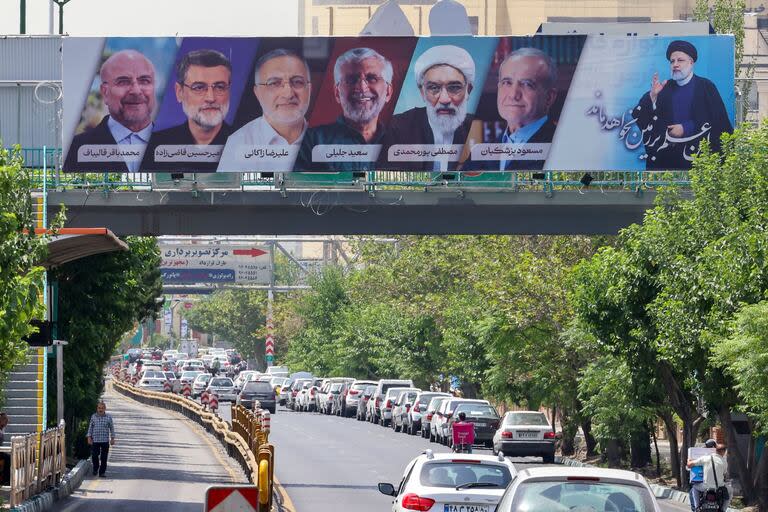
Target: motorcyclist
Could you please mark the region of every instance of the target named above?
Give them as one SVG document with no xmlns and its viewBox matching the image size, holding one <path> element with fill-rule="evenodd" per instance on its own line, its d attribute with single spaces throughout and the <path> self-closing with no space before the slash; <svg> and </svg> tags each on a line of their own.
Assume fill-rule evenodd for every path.
<svg viewBox="0 0 768 512">
<path fill-rule="evenodd" d="M 453 452 L 461 452 L 472 453 L 472 445 L 473 447 L 475 437 L 474 424 L 466 421 L 466 414 L 463 412 L 458 412 L 458 421 L 455 422 L 452 427 Z"/>
<path fill-rule="evenodd" d="M 715 490 L 720 487 L 725 486 L 725 474 L 727 471 L 727 463 L 724 457 L 725 449 L 724 445 L 718 445 L 714 439 L 708 439 L 705 444 L 705 448 L 716 448 L 716 453 L 709 455 L 705 455 L 697 459 L 688 459 L 687 466 L 689 470 L 694 466 L 702 466 L 703 470 L 703 482 L 693 484 L 690 492 L 691 504 L 691 509 L 695 512 L 702 509 L 707 491 L 711 489 Z M 718 499 L 718 510 L 723 510 L 722 504 Z"/>
</svg>

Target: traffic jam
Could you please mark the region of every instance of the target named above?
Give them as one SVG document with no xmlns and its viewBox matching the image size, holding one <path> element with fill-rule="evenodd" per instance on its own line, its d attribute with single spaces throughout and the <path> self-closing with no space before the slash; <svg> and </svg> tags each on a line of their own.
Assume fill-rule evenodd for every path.
<svg viewBox="0 0 768 512">
<path fill-rule="evenodd" d="M 419 436 L 452 449 L 447 454 L 428 449 L 407 463 L 399 482 L 378 483 L 378 491 L 392 498 L 392 511 L 491 512 L 557 512 L 561 511 L 628 512 L 657 512 L 661 510 L 648 483 L 642 475 L 629 471 L 613 469 L 570 467 L 555 464 L 555 454 L 560 437 L 544 413 L 537 411 L 510 411 L 500 415 L 488 400 L 457 397 L 449 393 L 418 389 L 408 379 L 361 380 L 350 378 L 318 378 L 308 374 L 296 373 L 277 391 L 278 403 L 292 411 L 331 415 L 370 422 L 406 435 Z M 538 457 L 544 466 L 519 469 L 513 464 L 512 457 Z"/>
<path fill-rule="evenodd" d="M 260 407 L 275 413 L 279 404 L 289 411 L 330 415 L 369 422 L 405 435 L 419 436 L 452 449 L 447 454 L 428 449 L 407 463 L 399 482 L 378 482 L 379 492 L 392 498 L 392 511 L 493 512 L 602 511 L 609 512 L 661 512 L 651 487 L 641 474 L 623 470 L 555 465 L 555 454 L 560 437 L 544 413 L 537 411 L 508 411 L 501 416 L 488 400 L 457 397 L 450 393 L 418 389 L 410 379 L 363 380 L 351 378 L 318 378 L 307 372 L 288 374 L 287 367 L 270 367 L 268 373 L 244 369 L 246 365 L 233 350 L 209 349 L 201 351 L 194 360 L 176 350 L 135 352 L 128 355 L 127 371 L 140 389 L 184 394 L 216 411 L 221 402 L 229 402 L 251 408 L 258 400 Z M 543 466 L 515 468 L 512 457 L 539 457 Z"/>
</svg>

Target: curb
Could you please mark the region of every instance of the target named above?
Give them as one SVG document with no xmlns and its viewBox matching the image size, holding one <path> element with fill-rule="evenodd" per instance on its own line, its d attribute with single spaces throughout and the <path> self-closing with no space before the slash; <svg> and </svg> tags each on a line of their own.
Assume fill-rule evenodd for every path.
<svg viewBox="0 0 768 512">
<path fill-rule="evenodd" d="M 665 499 L 681 503 L 689 504 L 689 493 L 650 483 L 649 484 L 656 498 Z M 555 462 L 566 466 L 577 467 L 596 467 L 596 466 L 584 463 L 567 457 L 555 456 Z M 738 512 L 740 509 L 728 508 L 726 512 Z"/>
<path fill-rule="evenodd" d="M 82 460 L 64 476 L 58 486 L 35 496 L 27 500 L 16 507 L 12 508 L 10 512 L 46 512 L 52 509 L 55 503 L 72 494 L 82 483 L 85 476 L 92 468 L 90 460 Z"/>
</svg>

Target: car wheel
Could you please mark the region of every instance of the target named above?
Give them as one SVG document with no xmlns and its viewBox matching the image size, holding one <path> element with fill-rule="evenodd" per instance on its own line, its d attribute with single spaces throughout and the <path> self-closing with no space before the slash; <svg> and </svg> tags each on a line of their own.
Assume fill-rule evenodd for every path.
<svg viewBox="0 0 768 512">
<path fill-rule="evenodd" d="M 428 437 L 430 442 L 434 442 L 434 436 L 430 430 Z"/>
<path fill-rule="evenodd" d="M 269 409 L 270 413 L 274 415 L 276 412 L 276 407 L 272 407 L 274 408 Z"/>
<path fill-rule="evenodd" d="M 542 457 L 544 465 L 545 464 L 554 464 L 555 461 L 554 454 L 547 454 Z"/>
</svg>

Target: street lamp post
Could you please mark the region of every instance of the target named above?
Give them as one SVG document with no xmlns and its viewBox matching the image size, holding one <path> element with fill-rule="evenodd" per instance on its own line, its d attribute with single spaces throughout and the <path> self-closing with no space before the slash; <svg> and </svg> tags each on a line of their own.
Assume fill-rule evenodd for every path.
<svg viewBox="0 0 768 512">
<path fill-rule="evenodd" d="M 64 418 L 64 396 L 63 375 L 64 371 L 63 364 L 63 347 L 69 343 L 63 340 L 54 340 L 53 343 L 56 347 L 57 355 L 56 353 L 57 377 L 57 424 L 61 424 Z"/>
</svg>

